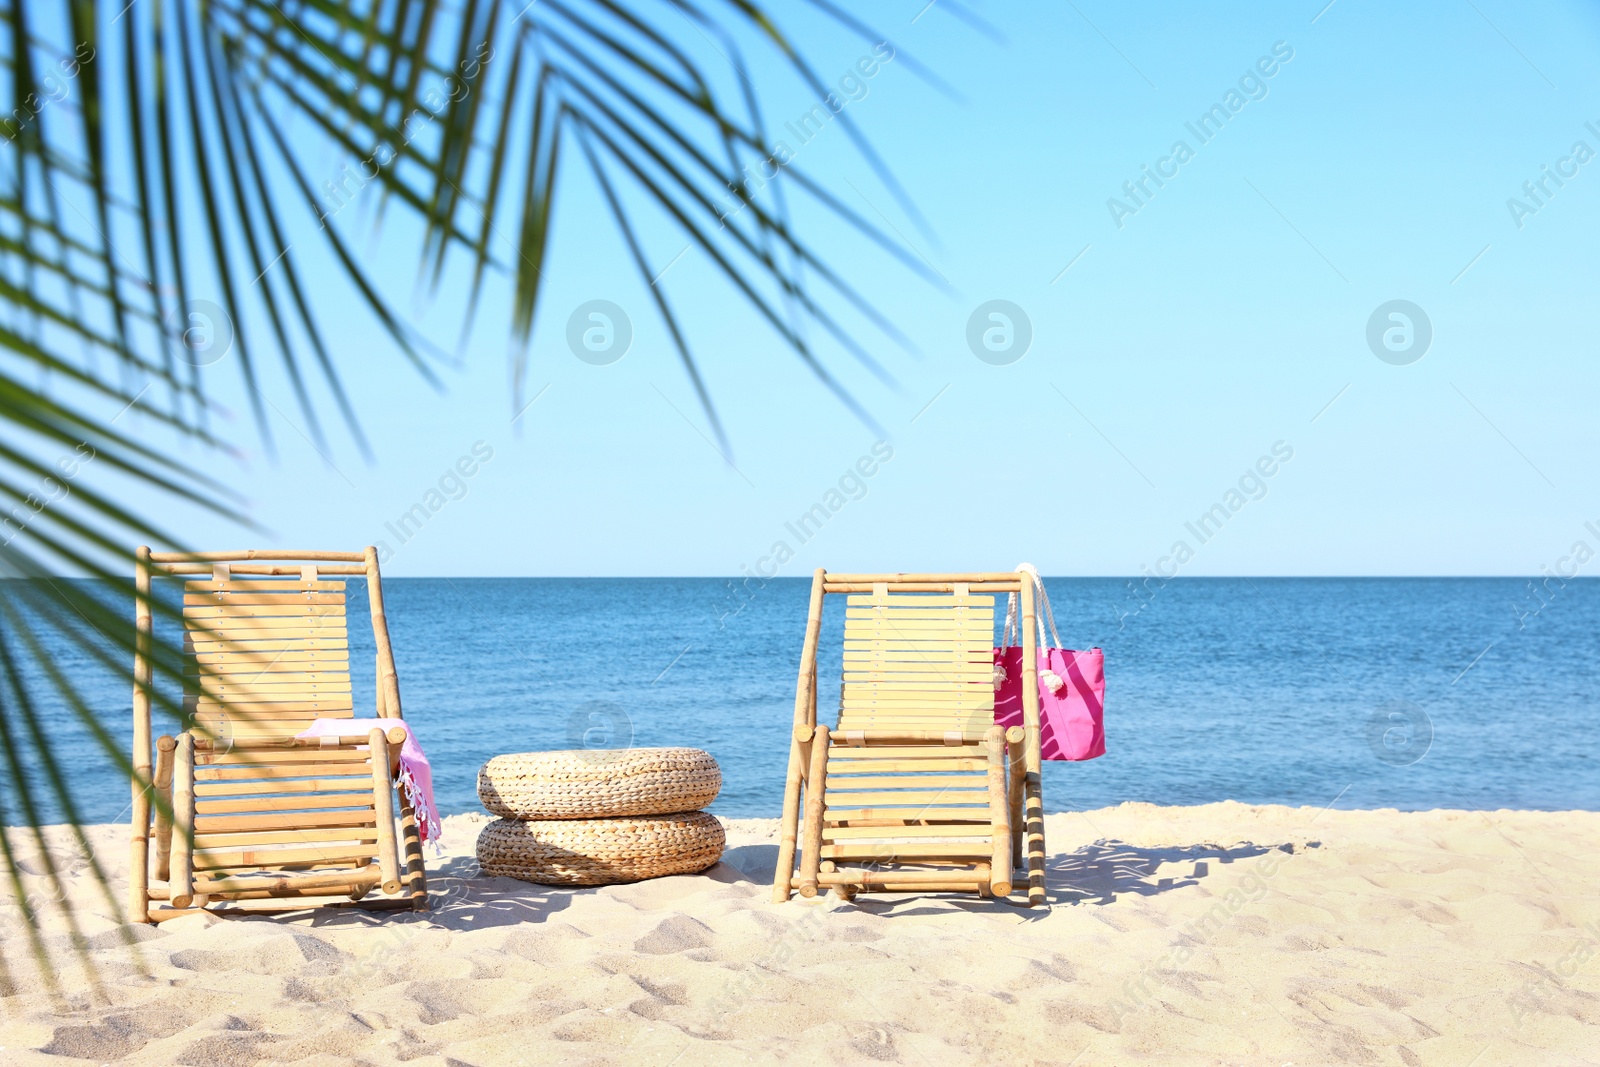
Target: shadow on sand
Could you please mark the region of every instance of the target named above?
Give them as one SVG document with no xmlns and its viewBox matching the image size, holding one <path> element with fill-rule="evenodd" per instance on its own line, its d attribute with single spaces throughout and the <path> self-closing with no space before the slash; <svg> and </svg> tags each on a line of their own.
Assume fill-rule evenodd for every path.
<svg viewBox="0 0 1600 1067">
<path fill-rule="evenodd" d="M 1047 862 L 1048 902 L 1053 905 L 1084 904 L 1107 905 L 1126 895 L 1150 896 L 1199 884 L 1213 873 L 1213 866 L 1259 857 L 1275 849 L 1291 854 L 1299 847 L 1317 847 L 1316 841 L 1303 846 L 1287 843 L 1263 845 L 1243 842 L 1228 846 L 1207 843 L 1187 846 L 1139 847 L 1117 840 L 1102 840 L 1067 853 L 1050 856 Z M 989 913 L 1019 911 L 1024 918 L 1041 918 L 1048 912 L 1026 908 L 1025 889 L 1021 884 L 1011 898 L 999 901 L 964 895 L 860 894 L 854 904 L 868 914 L 945 914 L 951 909 Z M 724 854 L 723 864 L 735 868 L 748 883 L 770 885 L 777 857 L 777 845 L 765 844 L 734 847 Z M 917 906 L 937 899 L 937 907 Z"/>
<path fill-rule="evenodd" d="M 1291 855 L 1299 848 L 1318 847 L 1319 842 L 1260 845 L 1244 841 L 1227 847 L 1211 843 L 1186 846 L 1139 847 L 1115 839 L 1099 841 L 1047 859 L 1048 904 L 1052 905 L 1110 905 L 1126 895 L 1151 896 L 1199 884 L 1214 874 L 1213 867 L 1259 857 L 1275 849 Z M 429 869 L 430 912 L 416 913 L 351 905 L 289 913 L 292 917 L 308 917 L 315 928 L 332 928 L 401 923 L 460 931 L 542 922 L 568 907 L 576 895 L 598 892 L 607 887 L 542 886 L 509 878 L 483 876 L 475 858 L 457 856 Z M 1049 909 L 1027 909 L 1024 884 L 1008 900 L 995 900 L 960 894 L 860 894 L 853 904 L 863 912 L 876 915 L 949 914 L 951 909 L 979 913 L 1016 913 L 1025 920 L 1043 919 Z M 701 875 L 726 884 L 755 887 L 771 885 L 778 849 L 775 843 L 735 846 Z M 256 921 L 272 921 L 270 916 L 249 916 Z"/>
<path fill-rule="evenodd" d="M 1150 896 L 1198 884 L 1211 875 L 1212 864 L 1228 865 L 1239 860 L 1259 857 L 1275 849 L 1292 855 L 1298 846 L 1291 843 L 1264 845 L 1242 842 L 1227 847 L 1214 844 L 1159 847 L 1139 847 L 1117 840 L 1101 840 L 1068 853 L 1050 857 L 1046 870 L 1054 903 L 1113 904 L 1122 895 Z M 1158 870 L 1167 865 L 1179 866 L 1181 871 L 1157 875 Z M 1317 847 L 1315 842 L 1303 847 Z"/>
<path fill-rule="evenodd" d="M 387 925 L 396 923 L 462 931 L 542 922 L 568 907 L 574 894 L 595 891 L 581 887 L 559 887 L 538 885 L 509 878 L 483 876 L 476 858 L 456 856 L 439 865 L 428 864 L 429 912 L 416 912 L 363 908 L 358 905 L 298 913 L 309 917 L 314 928 Z"/>
</svg>

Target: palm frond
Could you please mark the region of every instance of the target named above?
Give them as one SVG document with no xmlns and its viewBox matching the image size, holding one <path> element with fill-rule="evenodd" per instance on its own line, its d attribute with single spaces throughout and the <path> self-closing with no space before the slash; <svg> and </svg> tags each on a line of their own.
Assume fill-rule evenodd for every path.
<svg viewBox="0 0 1600 1067">
<path fill-rule="evenodd" d="M 356 254 L 356 228 L 399 215 L 414 238 L 417 283 L 436 293 L 453 266 L 472 266 L 456 349 L 465 348 L 487 287 L 505 287 L 514 379 L 520 391 L 551 254 L 552 222 L 563 182 L 592 180 L 661 316 L 691 387 L 725 450 L 713 380 L 692 349 L 693 326 L 673 304 L 646 247 L 643 217 L 676 229 L 841 404 L 872 422 L 831 363 L 839 351 L 886 383 L 894 376 L 840 316 L 855 315 L 907 352 L 912 344 L 793 225 L 790 196 L 803 198 L 932 284 L 938 277 L 897 241 L 779 153 L 767 133 L 744 49 L 768 53 L 822 104 L 829 90 L 766 9 L 749 0 L 467 0 L 448 6 L 435 0 L 146 0 L 134 5 L 0 0 L 0 463 L 0 661 L 0 759 L 13 783 L 0 799 L 0 850 L 39 954 L 46 952 L 27 887 L 41 878 L 76 923 L 41 826 L 62 820 L 103 886 L 54 738 L 63 722 L 88 734 L 121 776 L 137 773 L 107 724 L 127 720 L 128 706 L 94 707 L 78 681 L 51 658 L 61 650 L 125 675 L 135 650 L 131 544 L 142 539 L 185 548 L 182 531 L 157 528 L 155 501 L 201 508 L 248 526 L 241 498 L 178 451 L 225 458 L 235 451 L 187 327 L 197 307 L 214 295 L 229 328 L 257 439 L 272 449 L 268 394 L 280 380 L 320 449 L 341 429 L 366 453 L 354 401 L 322 326 L 311 270 L 338 275 L 412 370 L 437 386 L 444 350 L 412 324 L 387 275 Z M 181 649 L 157 639 L 149 691 L 162 712 L 180 720 Z M 908 196 L 847 113 L 838 125 L 906 217 L 928 229 Z M 862 20 L 827 0 L 809 0 L 849 35 L 882 41 Z M 320 178 L 330 147 L 360 172 L 356 191 Z M 18 866 L 24 845 L 43 855 L 37 876 Z M 907 70 L 941 87 L 935 75 L 905 56 Z M 760 185 L 746 175 L 766 163 L 774 173 Z M 170 622 L 176 609 L 157 600 L 151 609 Z"/>
</svg>

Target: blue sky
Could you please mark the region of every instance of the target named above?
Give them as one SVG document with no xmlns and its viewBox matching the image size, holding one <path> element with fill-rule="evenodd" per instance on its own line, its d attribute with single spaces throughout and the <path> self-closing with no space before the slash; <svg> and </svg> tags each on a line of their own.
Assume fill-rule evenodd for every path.
<svg viewBox="0 0 1600 1067">
<path fill-rule="evenodd" d="M 830 569 L 1007 569 L 1026 558 L 1050 574 L 1124 575 L 1152 566 L 1191 575 L 1533 574 L 1565 555 L 1600 513 L 1595 325 L 1600 158 L 1577 164 L 1576 141 L 1600 154 L 1600 11 L 1593 5 L 1492 0 L 1386 5 L 1367 0 L 1148 9 L 1101 2 L 984 4 L 993 33 L 981 32 L 937 2 L 877 4 L 873 19 L 898 52 L 847 106 L 927 220 L 911 219 L 833 123 L 793 160 L 946 280 L 932 285 L 801 202 L 796 212 L 812 241 L 914 341 L 915 355 L 851 320 L 896 382 L 886 387 L 827 344 L 828 362 L 877 423 L 869 426 L 834 400 L 670 224 L 646 225 L 642 240 L 688 330 L 733 448 L 725 459 L 587 173 L 570 152 L 523 394 L 540 398 L 512 424 L 503 291 L 488 292 L 478 328 L 439 394 L 406 368 L 363 312 L 335 309 L 328 322 L 377 458 L 371 464 L 340 434 L 326 459 L 303 439 L 284 383 L 275 384 L 277 459 L 260 454 L 228 357 L 206 371 L 210 385 L 242 415 L 233 430 L 249 456 L 203 461 L 245 492 L 265 535 L 176 509 L 165 520 L 199 546 L 343 547 L 385 542 L 394 575 L 731 575 L 746 566 L 791 575 Z M 567 346 L 568 316 L 592 299 L 621 306 L 634 333 L 628 353 L 608 366 L 580 361 Z M 1003 366 L 979 359 L 967 343 L 969 318 L 994 299 L 1020 307 L 1032 331 L 1027 353 Z M 873 47 L 785 4 L 785 25 L 825 79 L 848 73 Z M 1366 338 L 1374 310 L 1397 299 L 1422 309 L 1433 336 L 1420 360 L 1380 360 Z M 346 221 L 365 255 L 407 293 L 416 252 L 393 210 L 374 234 L 359 204 Z M 463 264 L 410 306 L 429 334 L 449 347 L 468 272 Z M 813 92 L 765 62 L 752 70 L 773 128 L 815 104 Z M 1570 174 L 1517 219 L 1507 204 L 1557 166 Z M 1233 90 L 1238 109 L 1203 143 L 1188 127 Z M 838 504 L 803 543 L 786 525 L 830 499 Z M 1123 190 L 1145 167 L 1171 175 L 1138 205 Z M 390 527 L 417 504 L 439 505 L 405 541 Z M 937 70 L 959 100 L 915 78 L 904 56 Z M 1203 542 L 1189 527 L 1220 504 Z M 1179 140 L 1193 155 L 1168 163 Z"/>
</svg>

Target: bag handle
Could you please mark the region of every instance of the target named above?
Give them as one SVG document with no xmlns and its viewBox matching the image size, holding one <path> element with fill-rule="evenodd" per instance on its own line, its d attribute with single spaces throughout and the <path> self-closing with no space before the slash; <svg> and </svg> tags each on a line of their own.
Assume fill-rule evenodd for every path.
<svg viewBox="0 0 1600 1067">
<path fill-rule="evenodd" d="M 1036 619 L 1038 648 L 1047 647 L 1064 648 L 1056 628 L 1050 603 L 1043 581 L 1034 565 L 1025 562 L 1018 565 L 1014 571 L 1030 576 L 1036 592 Z M 1018 593 L 1009 593 L 1008 598 L 1007 615 L 1003 635 L 1003 647 L 1010 647 L 1014 638 L 1020 637 L 1020 622 L 1018 618 Z M 1047 620 L 1050 635 L 1056 644 L 1047 646 L 1045 640 Z"/>
</svg>

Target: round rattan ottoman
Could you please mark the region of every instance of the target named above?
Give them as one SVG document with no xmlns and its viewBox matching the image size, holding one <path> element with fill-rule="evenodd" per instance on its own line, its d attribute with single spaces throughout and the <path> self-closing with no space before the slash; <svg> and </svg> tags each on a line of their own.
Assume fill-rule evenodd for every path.
<svg viewBox="0 0 1600 1067">
<path fill-rule="evenodd" d="M 563 820 L 689 812 L 705 807 L 717 796 L 721 785 L 721 771 L 709 753 L 694 748 L 632 748 L 613 750 L 571 750 L 502 755 L 491 758 L 480 770 L 476 787 L 484 807 L 493 814 L 512 820 Z"/>
<path fill-rule="evenodd" d="M 719 861 L 726 841 L 721 823 L 711 814 L 695 811 L 641 816 L 527 821 L 502 818 L 483 827 L 477 842 L 477 854 L 482 873 L 550 885 L 605 885 L 702 871 Z"/>
</svg>

